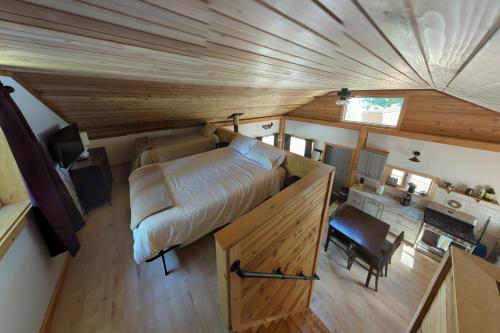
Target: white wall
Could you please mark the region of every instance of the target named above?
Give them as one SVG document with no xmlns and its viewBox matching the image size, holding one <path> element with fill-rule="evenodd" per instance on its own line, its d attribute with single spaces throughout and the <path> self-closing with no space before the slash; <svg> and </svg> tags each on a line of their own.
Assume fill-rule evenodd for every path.
<svg viewBox="0 0 500 333">
<path fill-rule="evenodd" d="M 370 133 L 367 142 L 367 147 L 388 151 L 388 164 L 412 170 L 436 177 L 454 184 L 457 189 L 463 190 L 467 187 L 478 189 L 487 185 L 495 188 L 497 193 L 500 193 L 500 153 L 436 143 Z M 464 203 L 464 211 L 474 216 L 479 220 L 475 228 L 476 235 L 478 236 L 489 216 L 493 218 L 486 232 L 500 239 L 500 206 L 484 203 L 478 203 L 474 200 L 456 194 L 444 195 Z M 421 154 L 419 163 L 409 161 L 413 150 L 418 150 Z M 433 200 L 444 205 L 443 195 L 434 195 Z"/>
<path fill-rule="evenodd" d="M 279 132 L 280 121 L 278 119 L 274 120 L 264 121 L 259 122 L 244 124 L 239 124 L 239 133 L 240 133 L 246 136 L 254 138 L 262 136 L 267 136 L 272 135 Z M 261 126 L 271 124 L 272 122 L 273 126 L 269 129 L 265 129 Z M 235 129 L 232 125 L 231 126 L 227 126 L 224 128 L 231 130 Z"/>
<path fill-rule="evenodd" d="M 29 92 L 10 77 L 0 76 L 0 81 L 5 85 L 11 86 L 16 90 L 11 95 L 26 119 L 33 131 L 40 141 L 44 142 L 47 134 L 48 134 L 60 128 L 67 126 L 67 123 L 57 115 L 49 109 Z"/>
<path fill-rule="evenodd" d="M 47 307 L 52 295 L 53 289 L 63 266 L 64 256 L 59 256 L 55 258 L 51 258 L 32 216 L 28 214 L 26 218 L 28 222 L 27 226 L 13 244 L 0 262 L 0 319 L 1 327 L 0 331 L 5 332 L 28 333 L 38 332 L 45 315 Z"/>
<path fill-rule="evenodd" d="M 370 133 L 367 142 L 367 147 L 383 150 L 389 152 L 388 160 L 388 164 L 405 168 L 440 178 L 453 184 L 458 188 L 463 188 L 470 187 L 474 188 L 487 185 L 491 186 L 500 192 L 500 153 L 436 143 L 389 136 L 378 134 Z M 421 154 L 420 159 L 420 164 L 409 161 L 413 150 L 418 150 Z"/>
<path fill-rule="evenodd" d="M 287 120 L 285 124 L 285 133 L 305 139 L 314 139 L 314 148 L 323 150 L 325 141 L 326 142 L 352 148 L 356 147 L 359 134 L 359 131 L 348 129 L 339 128 L 327 126 L 296 121 Z M 313 159 L 319 159 L 319 153 L 313 152 Z"/>
<path fill-rule="evenodd" d="M 2 332 L 30 333 L 38 331 L 46 312 L 55 284 L 64 264 L 64 256 L 60 255 L 54 258 L 50 257 L 46 246 L 32 217 L 28 215 L 27 227 L 21 233 L 9 250 L 0 261 L 0 322 Z M 67 124 L 16 82 L 10 78 L 0 76 L 0 81 L 5 85 L 12 86 L 16 91 L 11 95 L 19 107 L 36 136 L 42 141 L 48 133 Z"/>
</svg>

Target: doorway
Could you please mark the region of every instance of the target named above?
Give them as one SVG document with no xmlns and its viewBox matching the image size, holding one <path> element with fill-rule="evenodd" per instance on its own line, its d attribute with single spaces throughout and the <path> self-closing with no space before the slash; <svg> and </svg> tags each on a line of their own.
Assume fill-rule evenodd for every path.
<svg viewBox="0 0 500 333">
<path fill-rule="evenodd" d="M 336 199 L 339 195 L 340 189 L 345 186 L 348 186 L 350 176 L 352 160 L 354 149 L 352 148 L 342 146 L 329 143 L 324 143 L 323 163 L 336 167 L 335 168 L 335 175 L 333 184 L 332 189 L 332 194 Z"/>
</svg>

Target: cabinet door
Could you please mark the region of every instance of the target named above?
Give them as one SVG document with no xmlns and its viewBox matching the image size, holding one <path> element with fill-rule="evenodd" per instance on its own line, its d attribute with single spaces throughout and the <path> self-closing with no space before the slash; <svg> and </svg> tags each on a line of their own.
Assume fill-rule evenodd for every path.
<svg viewBox="0 0 500 333">
<path fill-rule="evenodd" d="M 363 208 L 363 206 L 364 196 L 360 193 L 354 190 L 351 190 L 349 193 L 348 200 L 348 204 L 358 209 L 362 210 Z"/>
<path fill-rule="evenodd" d="M 370 178 L 378 180 L 381 180 L 383 175 L 384 170 L 387 158 L 386 154 L 381 154 L 372 152 L 369 167 L 367 173 Z"/>
<path fill-rule="evenodd" d="M 366 197 L 363 204 L 363 208 L 362 210 L 366 213 L 374 217 L 379 218 L 381 214 L 383 206 L 382 204 L 374 200 L 367 198 Z"/>
<path fill-rule="evenodd" d="M 364 150 L 361 150 L 358 159 L 357 170 L 358 174 L 363 175 L 367 175 L 369 168 L 370 162 L 372 157 L 372 153 L 368 151 Z"/>
</svg>

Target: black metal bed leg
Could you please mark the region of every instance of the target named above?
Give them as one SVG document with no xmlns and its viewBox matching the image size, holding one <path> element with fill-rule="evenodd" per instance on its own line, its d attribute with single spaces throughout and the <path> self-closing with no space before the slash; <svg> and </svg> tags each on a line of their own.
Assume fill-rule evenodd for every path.
<svg viewBox="0 0 500 333">
<path fill-rule="evenodd" d="M 167 252 L 162 251 L 161 256 L 162 261 L 164 270 L 165 276 L 168 276 L 168 272 L 165 259 L 165 253 Z"/>
</svg>

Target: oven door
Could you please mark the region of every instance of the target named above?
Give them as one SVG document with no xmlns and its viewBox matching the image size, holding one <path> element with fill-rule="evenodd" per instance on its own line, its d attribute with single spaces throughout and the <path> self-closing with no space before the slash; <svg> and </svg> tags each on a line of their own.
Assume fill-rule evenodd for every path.
<svg viewBox="0 0 500 333">
<path fill-rule="evenodd" d="M 416 244 L 418 249 L 436 259 L 436 260 L 440 260 L 443 255 L 447 252 L 448 248 L 452 245 L 456 246 L 462 249 L 466 250 L 464 246 L 461 245 L 444 232 L 439 229 L 424 223 L 422 230 L 417 240 Z"/>
</svg>

